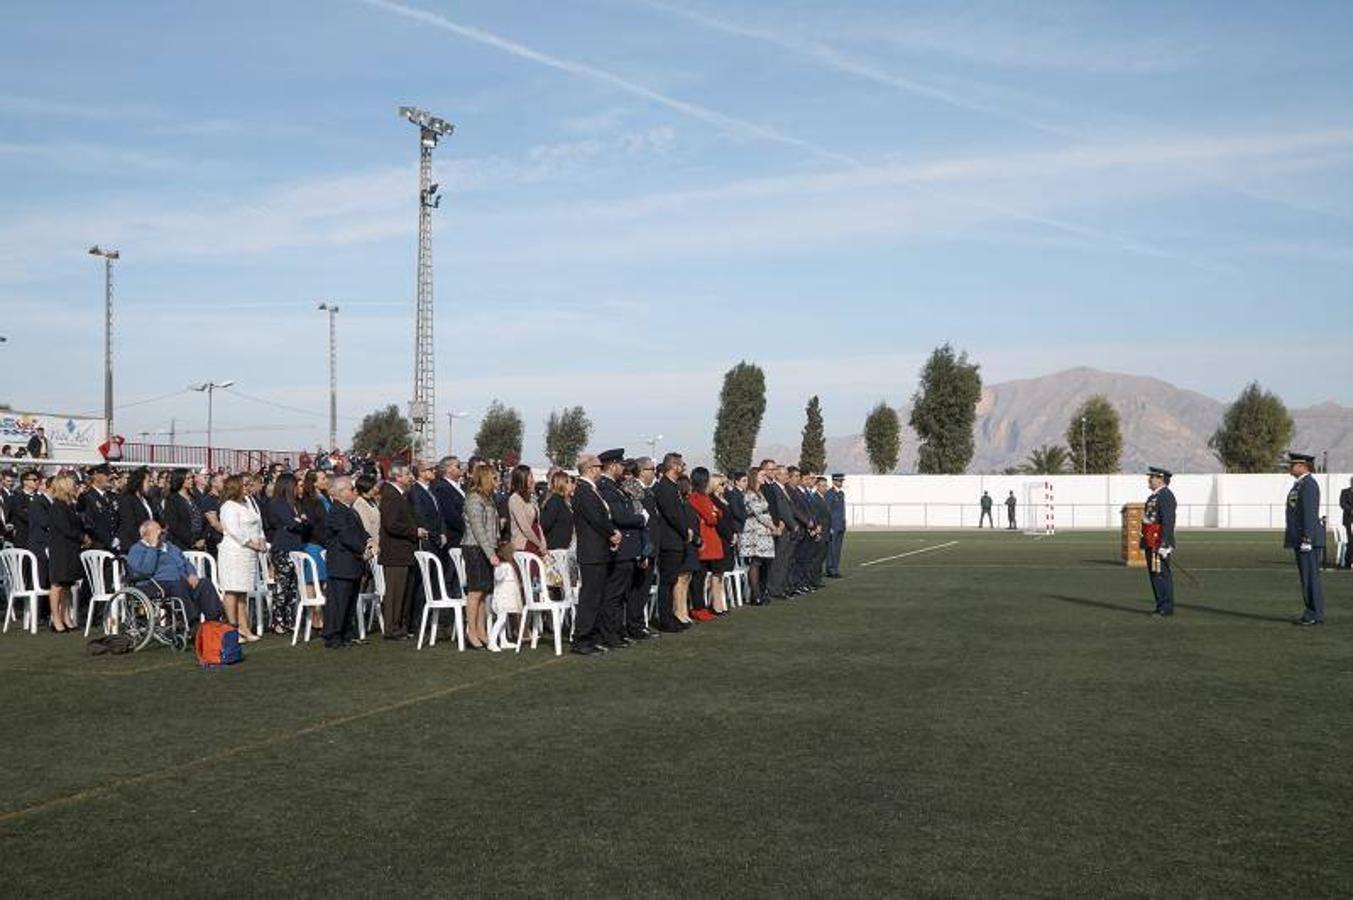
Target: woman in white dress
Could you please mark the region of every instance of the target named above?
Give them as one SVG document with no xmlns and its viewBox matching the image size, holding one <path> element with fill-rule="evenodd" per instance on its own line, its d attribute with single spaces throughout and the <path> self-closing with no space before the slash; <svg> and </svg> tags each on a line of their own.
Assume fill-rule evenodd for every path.
<svg viewBox="0 0 1353 900">
<path fill-rule="evenodd" d="M 227 620 L 238 627 L 243 641 L 258 641 L 258 636 L 249 631 L 247 609 L 247 593 L 254 588 L 258 569 L 258 554 L 267 549 L 260 516 L 254 507 L 244 501 L 242 478 L 236 474 L 225 479 L 222 489 L 222 500 L 219 516 L 223 531 L 218 551 L 218 576 Z"/>
</svg>

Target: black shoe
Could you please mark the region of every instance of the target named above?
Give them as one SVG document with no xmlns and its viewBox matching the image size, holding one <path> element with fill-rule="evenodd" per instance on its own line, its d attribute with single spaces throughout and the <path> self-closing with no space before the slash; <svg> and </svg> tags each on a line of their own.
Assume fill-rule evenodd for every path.
<svg viewBox="0 0 1353 900">
<path fill-rule="evenodd" d="M 608 650 L 619 650 L 630 646 L 631 642 L 625 638 L 618 638 L 602 642 L 601 646 Z"/>
<path fill-rule="evenodd" d="M 1316 626 L 1324 624 L 1321 620 L 1310 619 L 1303 616 L 1296 620 L 1292 623 L 1299 626 Z"/>
<path fill-rule="evenodd" d="M 578 655 L 597 655 L 606 652 L 595 644 L 578 644 L 571 646 L 570 653 Z"/>
<path fill-rule="evenodd" d="M 1174 614 L 1172 610 L 1155 609 L 1151 614 L 1154 617 L 1170 617 Z"/>
<path fill-rule="evenodd" d="M 674 623 L 670 625 L 658 625 L 658 632 L 672 634 L 683 632 L 684 628 L 680 627 L 680 623 Z"/>
<path fill-rule="evenodd" d="M 632 642 L 642 641 L 654 639 L 656 635 L 646 630 L 641 631 L 631 631 L 627 633 L 627 638 Z"/>
<path fill-rule="evenodd" d="M 839 579 L 843 577 L 840 573 L 827 573 L 826 578 Z"/>
</svg>

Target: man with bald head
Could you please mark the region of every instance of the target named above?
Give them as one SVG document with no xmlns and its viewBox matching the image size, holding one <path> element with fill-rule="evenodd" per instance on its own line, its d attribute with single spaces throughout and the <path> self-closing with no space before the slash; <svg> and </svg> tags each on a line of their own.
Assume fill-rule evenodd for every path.
<svg viewBox="0 0 1353 900">
<path fill-rule="evenodd" d="M 352 505 L 357 495 L 348 476 L 338 476 L 330 481 L 330 496 L 332 503 L 325 520 L 327 534 L 326 557 L 328 580 L 326 584 L 323 641 L 326 649 L 342 649 L 357 642 L 355 623 L 355 602 L 366 567 L 366 560 L 369 555 L 368 534 Z"/>
</svg>

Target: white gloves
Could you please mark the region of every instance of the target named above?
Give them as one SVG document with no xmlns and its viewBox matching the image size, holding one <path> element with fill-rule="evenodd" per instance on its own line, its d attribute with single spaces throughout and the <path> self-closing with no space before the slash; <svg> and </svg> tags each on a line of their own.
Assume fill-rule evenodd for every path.
<svg viewBox="0 0 1353 900">
<path fill-rule="evenodd" d="M 1166 546 L 1160 548 L 1158 551 L 1158 555 L 1163 559 L 1168 559 L 1173 552 L 1173 547 Z"/>
<path fill-rule="evenodd" d="M 1310 541 L 1302 541 L 1299 546 L 1299 551 L 1303 553 L 1309 552 L 1313 549 L 1312 545 Z"/>
</svg>

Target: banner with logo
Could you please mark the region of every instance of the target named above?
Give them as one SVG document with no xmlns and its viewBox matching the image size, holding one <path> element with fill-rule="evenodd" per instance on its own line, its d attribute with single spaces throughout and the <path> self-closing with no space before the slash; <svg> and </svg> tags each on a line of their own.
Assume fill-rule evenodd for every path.
<svg viewBox="0 0 1353 900">
<path fill-rule="evenodd" d="M 98 447 L 105 440 L 103 419 L 0 410 L 0 449 L 9 444 L 15 453 L 21 449 L 27 452 L 31 440 L 37 433 L 39 427 L 43 428 L 48 445 L 48 458 L 55 460 L 94 464 L 104 461 Z"/>
</svg>

